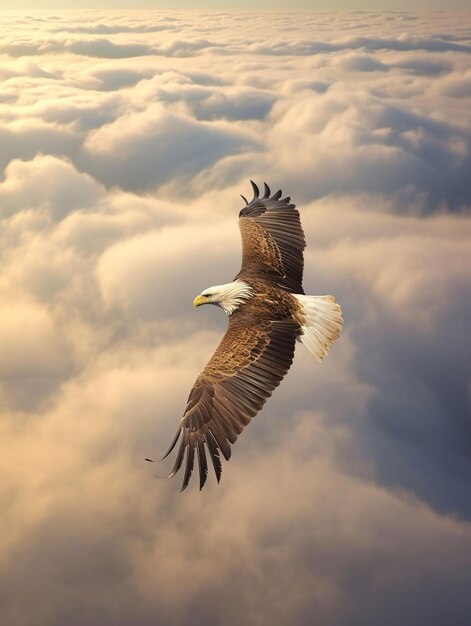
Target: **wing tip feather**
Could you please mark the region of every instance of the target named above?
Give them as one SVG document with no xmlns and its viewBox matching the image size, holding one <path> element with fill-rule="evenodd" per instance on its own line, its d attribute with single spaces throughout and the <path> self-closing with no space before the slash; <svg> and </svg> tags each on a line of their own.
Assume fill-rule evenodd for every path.
<svg viewBox="0 0 471 626">
<path fill-rule="evenodd" d="M 179 427 L 170 445 L 170 446 L 164 455 L 160 460 L 161 461 L 168 457 L 175 447 L 180 437 L 182 432 L 182 428 L 180 427 Z M 154 462 L 149 459 L 145 459 L 151 462 Z"/>
<path fill-rule="evenodd" d="M 258 199 L 260 196 L 260 192 L 258 187 L 254 181 L 252 180 L 250 180 L 251 185 L 253 190 L 254 196 L 253 200 Z"/>
<path fill-rule="evenodd" d="M 204 441 L 198 440 L 197 444 L 197 448 L 199 468 L 199 476 L 200 480 L 199 489 L 201 491 L 207 479 L 208 472 L 207 463 L 204 445 Z"/>
</svg>

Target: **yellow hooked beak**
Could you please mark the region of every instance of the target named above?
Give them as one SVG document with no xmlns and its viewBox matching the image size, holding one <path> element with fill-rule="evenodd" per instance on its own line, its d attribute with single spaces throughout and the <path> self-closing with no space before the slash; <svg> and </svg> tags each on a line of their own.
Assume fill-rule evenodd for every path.
<svg viewBox="0 0 471 626">
<path fill-rule="evenodd" d="M 196 307 L 197 307 L 203 304 L 208 301 L 202 296 L 200 295 L 194 299 L 193 306 Z"/>
</svg>

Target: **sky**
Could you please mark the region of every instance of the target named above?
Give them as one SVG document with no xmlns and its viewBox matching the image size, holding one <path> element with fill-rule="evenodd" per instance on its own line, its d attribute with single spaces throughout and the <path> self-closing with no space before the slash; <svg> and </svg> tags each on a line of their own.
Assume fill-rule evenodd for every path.
<svg viewBox="0 0 471 626">
<path fill-rule="evenodd" d="M 240 11 L 240 10 L 263 11 L 286 10 L 286 2 L 282 0 L 238 0 L 236 4 L 231 0 L 138 0 L 134 2 L 125 0 L 3 0 L 1 9 L 15 10 L 86 9 L 158 9 L 182 9 Z M 289 4 L 289 10 L 342 11 L 369 10 L 410 11 L 451 11 L 470 10 L 469 0 L 450 0 L 445 4 L 440 0 L 292 0 Z"/>
<path fill-rule="evenodd" d="M 23 10 L 76 9 L 158 9 L 210 9 L 232 11 L 248 10 L 261 11 L 286 10 L 286 2 L 282 0 L 238 0 L 236 4 L 231 0 L 138 0 L 134 2 L 125 0 L 3 0 L 1 9 Z M 339 10 L 344 11 L 367 10 L 412 11 L 435 11 L 470 10 L 469 0 L 450 0 L 445 4 L 440 0 L 292 0 L 289 5 L 289 10 L 304 10 L 327 11 Z"/>
<path fill-rule="evenodd" d="M 0 622 L 12 626 L 266 625 L 369 626 L 468 625 L 471 608 L 471 326 L 471 111 L 470 14 L 397 12 L 303 13 L 145 11 L 4 13 L 0 57 L 0 437 L 1 443 Z M 293 366 L 276 393 L 240 437 L 218 485 L 211 475 L 202 493 L 195 481 L 180 495 L 180 479 L 159 480 L 170 464 L 149 465 L 143 459 L 162 455 L 175 431 L 192 385 L 225 331 L 226 317 L 215 307 L 192 308 L 193 297 L 209 286 L 231 281 L 241 266 L 237 215 L 250 188 L 249 178 L 283 190 L 298 206 L 307 240 L 304 287 L 307 294 L 334 294 L 344 310 L 344 332 L 320 365 L 300 343 Z"/>
</svg>

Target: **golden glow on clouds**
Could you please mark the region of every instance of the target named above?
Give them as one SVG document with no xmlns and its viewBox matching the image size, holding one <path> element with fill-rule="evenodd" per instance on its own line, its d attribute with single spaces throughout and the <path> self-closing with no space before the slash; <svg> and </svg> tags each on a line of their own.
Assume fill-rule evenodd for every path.
<svg viewBox="0 0 471 626">
<path fill-rule="evenodd" d="M 253 14 L 100 11 L 35 14 L 5 13 L 0 53 L 0 263 L 0 436 L 2 441 L 0 503 L 4 528 L 0 536 L 0 622 L 14 626 L 169 624 L 315 624 L 328 626 L 449 623 L 451 605 L 455 624 L 468 623 L 471 542 L 469 398 L 470 170 L 470 40 L 462 16 L 389 13 Z M 220 485 L 178 494 L 178 484 L 152 478 L 166 468 L 144 464 L 144 457 L 160 455 L 174 431 L 191 385 L 218 342 L 227 319 L 216 307 L 192 308 L 193 297 L 210 285 L 228 283 L 239 270 L 240 248 L 236 219 L 251 178 L 283 189 L 299 206 L 307 238 L 305 292 L 335 293 L 344 308 L 345 330 L 322 366 L 300 349 L 288 378 L 239 441 Z"/>
</svg>

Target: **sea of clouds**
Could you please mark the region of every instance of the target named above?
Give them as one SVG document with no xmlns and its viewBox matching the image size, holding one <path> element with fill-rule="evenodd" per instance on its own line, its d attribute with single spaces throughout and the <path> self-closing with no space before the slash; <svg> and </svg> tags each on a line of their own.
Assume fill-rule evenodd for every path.
<svg viewBox="0 0 471 626">
<path fill-rule="evenodd" d="M 0 615 L 7 626 L 303 625 L 310 626 L 468 625 L 471 608 L 471 429 L 470 404 L 471 336 L 471 32 L 469 14 L 351 13 L 85 12 L 3 13 L 0 49 L 0 359 L 1 453 Z M 217 308 L 192 309 L 192 298 L 206 287 L 230 281 L 240 268 L 240 245 L 237 222 L 241 194 L 250 195 L 249 178 L 280 188 L 299 206 L 306 235 L 305 292 L 336 295 L 344 310 L 345 330 L 321 366 L 299 345 L 293 367 L 275 395 L 239 439 L 218 487 L 213 476 L 200 494 L 196 486 L 179 495 L 180 482 L 157 480 L 167 467 L 145 464 L 144 457 L 159 457 L 174 434 L 192 384 L 221 337 L 227 320 Z"/>
</svg>

